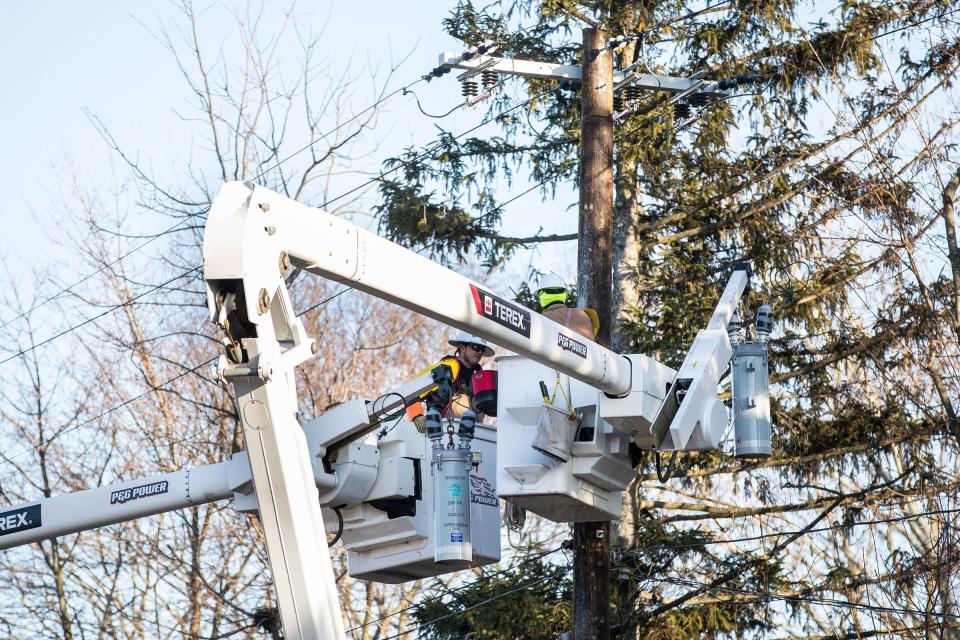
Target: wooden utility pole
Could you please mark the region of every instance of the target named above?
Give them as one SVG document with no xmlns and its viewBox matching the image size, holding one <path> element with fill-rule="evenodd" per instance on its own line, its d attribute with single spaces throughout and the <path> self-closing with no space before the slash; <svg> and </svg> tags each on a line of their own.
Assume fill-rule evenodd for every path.
<svg viewBox="0 0 960 640">
<path fill-rule="evenodd" d="M 601 321 L 596 341 L 609 347 L 612 327 L 613 183 L 613 101 L 614 91 L 612 53 L 604 47 L 606 35 L 598 29 L 589 28 L 583 31 L 582 101 L 581 110 L 581 152 L 579 179 L 578 306 L 595 308 Z M 574 558 L 573 626 L 575 640 L 605 640 L 609 639 L 610 522 L 574 523 Z M 598 56 L 592 52 L 602 48 Z"/>
</svg>

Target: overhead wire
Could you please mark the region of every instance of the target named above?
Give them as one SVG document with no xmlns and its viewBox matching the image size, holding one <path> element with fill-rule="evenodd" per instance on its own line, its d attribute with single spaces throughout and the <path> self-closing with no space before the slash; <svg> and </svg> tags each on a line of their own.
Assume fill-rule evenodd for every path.
<svg viewBox="0 0 960 640">
<path fill-rule="evenodd" d="M 170 384 L 211 364 L 218 359 L 219 354 L 207 360 L 190 368 L 186 368 L 178 374 L 156 385 L 151 386 L 143 392 L 133 397 L 124 400 L 118 404 L 84 421 L 57 433 L 47 441 L 47 444 L 74 431 L 99 420 L 155 392 L 163 391 Z M 333 300 L 350 289 L 347 288 L 322 300 L 308 309 L 297 314 L 299 317 Z M 8 461 L 13 460 L 27 453 L 36 447 L 28 446 L 15 454 L 3 457 Z"/>
<path fill-rule="evenodd" d="M 563 549 L 559 547 L 525 559 L 513 567 L 483 576 L 473 582 L 468 583 L 448 592 L 381 617 L 375 620 L 348 630 L 352 632 L 416 608 L 426 603 L 438 600 L 450 594 L 467 588 L 478 582 L 488 580 L 512 572 L 518 567 Z M 891 518 L 862 521 L 816 528 L 805 531 L 804 533 L 814 533 L 837 529 L 886 523 L 893 523 L 944 514 L 950 515 L 960 513 L 960 509 L 943 509 Z M 638 552 L 662 549 L 678 549 L 715 544 L 725 544 L 757 540 L 793 534 L 798 532 L 784 531 L 732 539 L 714 540 L 681 545 L 654 545 L 637 550 Z M 438 618 L 424 623 L 420 628 L 429 624 L 469 610 L 454 612 L 442 618 Z M 765 592 L 756 592 L 756 595 L 765 595 Z"/>
<path fill-rule="evenodd" d="M 805 535 L 843 529 L 850 529 L 858 527 L 905 522 L 921 518 L 943 515 L 951 515 L 960 514 L 960 509 L 942 509 L 886 518 L 881 518 L 829 525 L 814 528 L 772 532 L 743 537 L 708 540 L 693 543 L 675 544 L 660 544 L 637 548 L 633 553 L 639 553 L 662 550 L 679 550 L 714 545 L 734 544 L 800 534 Z"/>
<path fill-rule="evenodd" d="M 960 7 L 955 8 L 937 15 L 931 16 L 913 23 L 884 32 L 868 38 L 870 40 L 876 40 L 882 37 L 903 31 L 907 29 L 915 27 L 928 22 L 946 17 L 960 11 Z"/>
<path fill-rule="evenodd" d="M 847 608 L 875 612 L 938 618 L 956 621 L 960 621 L 960 615 L 915 609 L 901 608 L 852 602 L 848 600 L 801 595 L 770 593 L 717 585 L 686 579 L 676 578 L 661 578 L 666 582 L 717 592 L 718 591 L 789 602 L 804 602 L 834 607 Z M 739 604 L 734 601 L 729 604 Z"/>
<path fill-rule="evenodd" d="M 557 87 L 549 89 L 527 98 L 492 116 L 486 118 L 476 125 L 458 134 L 447 139 L 441 139 L 429 145 L 427 149 L 410 159 L 399 161 L 395 166 L 360 184 L 323 202 L 319 207 L 323 208 L 376 182 L 382 182 L 385 177 L 394 173 L 402 168 L 416 163 L 430 156 L 443 148 L 443 146 L 459 139 L 479 129 L 488 124 L 505 116 L 519 108 L 536 100 L 545 95 L 561 89 L 563 87 Z"/>
<path fill-rule="evenodd" d="M 611 50 L 629 42 L 643 38 L 647 32 L 665 27 L 715 11 L 722 10 L 731 4 L 729 1 L 725 1 L 710 5 L 699 10 L 688 12 L 687 14 L 653 24 L 633 33 L 609 39 L 602 49 L 594 50 L 595 53 L 604 50 Z"/>
<path fill-rule="evenodd" d="M 173 277 L 163 283 L 156 285 L 137 295 L 117 305 L 113 305 L 104 311 L 98 314 L 85 319 L 81 322 L 66 329 L 52 336 L 19 351 L 7 357 L 0 361 L 1 365 L 33 351 L 38 348 L 47 344 L 63 336 L 71 333 L 119 309 L 130 305 L 147 295 L 172 283 L 200 269 L 202 267 L 195 267 Z"/>
<path fill-rule="evenodd" d="M 253 178 L 252 180 L 256 181 L 271 171 L 303 152 L 309 149 L 314 145 L 342 128 L 358 119 L 360 116 L 374 109 L 394 96 L 400 94 L 406 95 L 410 88 L 424 81 L 422 77 L 414 81 L 396 89 L 360 111 L 344 122 L 339 124 L 335 127 L 282 159 Z"/>
<path fill-rule="evenodd" d="M 59 290 L 58 292 L 40 301 L 18 315 L 0 325 L 1 329 L 31 313 L 48 302 L 56 299 L 111 267 L 117 264 L 129 256 L 141 250 L 159 238 L 175 231 L 180 227 L 188 223 L 189 219 L 180 222 L 160 233 L 153 236 L 146 241 L 122 254 L 117 258 L 104 264 L 103 266 L 72 284 Z"/>
<path fill-rule="evenodd" d="M 429 603 L 438 601 L 450 595 L 458 593 L 480 582 L 488 581 L 500 576 L 512 573 L 516 568 L 563 550 L 562 546 L 534 554 L 507 568 L 477 577 L 474 581 L 449 589 L 442 593 L 385 615 L 366 623 L 346 630 L 350 633 L 378 623 Z"/>
<path fill-rule="evenodd" d="M 417 107 L 424 116 L 435 119 L 441 119 L 447 117 L 455 111 L 468 105 L 466 101 L 459 103 L 444 113 L 439 115 L 431 114 L 424 110 L 419 99 L 419 96 L 412 90 L 403 91 L 405 96 L 408 93 L 414 96 Z"/>
<path fill-rule="evenodd" d="M 383 640 L 394 640 L 441 621 L 467 613 L 495 601 L 526 590 L 541 583 L 554 579 L 554 576 L 548 575 L 505 592 L 501 593 L 469 606 L 461 610 L 448 613 L 426 621 L 416 626 L 406 630 L 384 638 Z"/>
<path fill-rule="evenodd" d="M 56 299 L 99 274 L 122 261 L 131 255 L 140 251 L 160 237 L 167 235 L 188 224 L 190 220 L 186 219 L 159 233 L 107 263 L 79 280 L 35 304 L 23 312 L 0 325 L 1 329 L 29 314 L 49 302 Z M 398 94 L 406 94 L 410 88 L 423 81 L 421 77 L 385 95 L 355 114 L 350 118 L 322 134 L 303 147 L 285 157 L 255 176 L 252 180 L 257 180 L 309 148 L 356 120 L 362 115 L 374 109 Z"/>
</svg>

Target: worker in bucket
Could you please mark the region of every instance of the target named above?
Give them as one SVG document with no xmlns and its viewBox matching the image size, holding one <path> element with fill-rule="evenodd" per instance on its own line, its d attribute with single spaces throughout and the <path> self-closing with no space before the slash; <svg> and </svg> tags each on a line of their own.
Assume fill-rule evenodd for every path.
<svg viewBox="0 0 960 640">
<path fill-rule="evenodd" d="M 544 403 L 537 418 L 537 431 L 531 443 L 532 449 L 561 462 L 569 462 L 574 441 L 580 431 L 583 414 L 578 412 L 571 402 L 570 381 L 568 376 L 555 371 L 555 380 L 552 393 L 545 380 L 539 381 Z M 560 276 L 552 272 L 543 276 L 538 283 L 535 293 L 539 308 L 542 315 L 587 339 L 594 340 L 599 328 L 598 314 L 592 309 L 571 307 L 566 284 Z"/>
<path fill-rule="evenodd" d="M 483 370 L 481 366 L 482 359 L 494 356 L 495 350 L 486 340 L 463 331 L 447 342 L 454 348 L 454 353 L 443 357 L 439 362 L 420 373 L 420 375 L 432 370 L 439 370 L 435 376 L 439 378 L 438 387 L 422 398 L 428 409 L 436 409 L 444 416 L 450 415 L 457 417 L 470 410 L 489 415 L 495 415 L 495 372 Z M 418 402 L 407 408 L 407 417 L 420 427 L 423 406 Z M 492 394 L 492 403 L 487 400 Z"/>
<path fill-rule="evenodd" d="M 535 293 L 539 306 L 541 314 L 559 324 L 582 336 L 594 340 L 599 329 L 599 318 L 595 309 L 568 307 L 568 291 L 565 281 L 557 274 L 552 272 L 543 276 L 538 283 Z"/>
</svg>

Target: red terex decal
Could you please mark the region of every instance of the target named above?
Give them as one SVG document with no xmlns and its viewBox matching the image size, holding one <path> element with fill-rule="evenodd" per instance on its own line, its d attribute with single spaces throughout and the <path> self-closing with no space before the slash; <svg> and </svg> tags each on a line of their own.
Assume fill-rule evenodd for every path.
<svg viewBox="0 0 960 640">
<path fill-rule="evenodd" d="M 476 308 L 476 310 L 479 315 L 483 315 L 483 306 L 479 292 L 476 286 L 471 284 L 470 287 Z"/>
<path fill-rule="evenodd" d="M 530 311 L 481 289 L 471 284 L 470 289 L 478 315 L 488 319 L 529 339 L 530 335 L 531 315 Z"/>
</svg>

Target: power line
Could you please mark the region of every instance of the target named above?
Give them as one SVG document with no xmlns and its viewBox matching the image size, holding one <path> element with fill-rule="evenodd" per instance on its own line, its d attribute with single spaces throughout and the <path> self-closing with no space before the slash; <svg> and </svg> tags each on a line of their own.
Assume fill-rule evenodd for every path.
<svg viewBox="0 0 960 640">
<path fill-rule="evenodd" d="M 359 118 L 363 114 L 374 109 L 394 96 L 400 93 L 406 95 L 410 88 L 425 80 L 420 78 L 391 92 L 355 114 L 349 119 L 320 136 L 301 148 L 280 160 L 272 166 L 266 169 L 251 180 L 255 181 L 259 179 L 269 172 L 306 150 L 335 132 Z"/>
<path fill-rule="evenodd" d="M 55 440 L 87 425 L 97 421 L 110 414 L 139 400 L 154 392 L 162 390 L 166 386 L 187 375 L 193 373 L 215 361 L 218 356 L 214 357 L 191 368 L 186 369 L 175 376 L 163 382 L 151 387 L 137 396 L 125 400 L 118 404 L 83 422 L 58 432 L 44 443 L 48 445 Z M 36 447 L 28 446 L 24 450 L 9 456 L 5 456 L 6 461 L 11 461 L 27 453 Z"/>
<path fill-rule="evenodd" d="M 417 626 L 412 628 L 384 638 L 384 640 L 393 640 L 409 634 L 428 626 L 441 621 L 464 614 L 497 600 L 526 590 L 541 583 L 554 579 L 554 576 L 549 575 L 500 594 L 491 597 L 458 611 L 448 613 L 424 622 Z"/>
<path fill-rule="evenodd" d="M 465 590 L 477 584 L 491 580 L 499 576 L 511 573 L 519 567 L 562 550 L 562 546 L 530 556 L 510 567 L 493 573 L 482 575 L 473 581 L 446 591 L 442 593 L 383 616 L 372 621 L 354 627 L 347 630 L 348 634 L 422 606 L 429 603 L 438 601 L 448 596 Z"/>
<path fill-rule="evenodd" d="M 942 18 L 957 12 L 960 11 L 960 7 L 923 19 L 914 23 L 908 24 L 898 28 L 884 32 L 868 38 L 870 40 L 875 40 L 907 29 L 912 28 L 931 21 Z"/>
<path fill-rule="evenodd" d="M 95 271 L 82 278 L 73 284 L 60 290 L 56 293 L 29 308 L 10 320 L 3 323 L 0 327 L 2 329 L 17 320 L 31 313 L 48 302 L 56 299 L 109 268 L 117 264 L 127 257 L 134 253 L 139 251 L 160 237 L 176 231 L 180 227 L 188 223 L 189 219 L 180 222 L 166 230 L 152 237 L 148 240 L 128 251 L 112 261 L 108 262 Z"/>
<path fill-rule="evenodd" d="M 611 50 L 616 48 L 631 41 L 641 39 L 650 31 L 672 25 L 678 22 L 685 21 L 716 10 L 721 10 L 725 7 L 729 6 L 730 2 L 725 1 L 709 5 L 700 10 L 689 12 L 682 16 L 678 16 L 674 18 L 651 25 L 640 31 L 609 39 L 602 49 L 595 50 L 591 52 L 595 55 L 602 50 Z"/>
<path fill-rule="evenodd" d="M 549 177 L 517 194 L 488 211 L 475 218 L 465 225 L 463 229 L 468 229 L 472 226 L 478 223 L 483 219 L 501 210 L 507 205 L 530 193 L 553 179 Z M 352 289 L 349 285 L 338 291 L 338 292 L 297 314 L 299 316 L 306 314 L 346 293 Z M 436 247 L 444 241 L 452 236 L 455 231 L 451 231 L 442 238 L 438 238 L 429 244 L 422 247 L 415 252 L 421 254 Z"/>
<path fill-rule="evenodd" d="M 436 601 L 450 594 L 513 571 L 518 567 L 560 550 L 560 547 L 526 559 L 511 568 L 481 577 L 474 581 L 440 595 L 381 617 L 366 624 L 351 628 L 347 632 L 352 632 L 421 606 L 426 603 Z M 809 530 L 805 533 L 812 533 L 850 526 L 863 526 L 874 524 L 899 522 L 932 515 L 960 513 L 960 510 L 951 510 L 947 509 L 927 512 L 894 518 L 863 521 L 849 525 L 838 525 Z M 797 532 L 781 532 L 728 540 L 715 540 L 697 544 L 683 545 L 658 545 L 642 549 L 642 551 L 664 548 L 674 549 L 706 545 L 748 541 L 777 536 L 789 535 Z M 515 590 L 494 597 L 460 611 L 451 613 L 426 622 L 419 626 L 386 639 L 397 638 L 428 625 L 469 611 L 504 596 L 513 594 Z M 669 578 L 664 581 L 681 583 L 686 582 L 690 586 L 701 586 L 716 590 L 721 589 L 747 594 L 776 597 L 762 592 L 752 592 L 722 587 L 709 587 L 708 584 Z M 805 598 L 810 601 L 841 606 L 868 606 L 845 601 Z M 887 608 L 875 609 L 888 612 L 911 613 L 923 615 L 925 612 Z M 803 599 L 803 596 L 780 596 L 781 599 Z M 527 588 L 544 580 L 539 580 L 520 588 Z"/>
<path fill-rule="evenodd" d="M 782 594 L 754 591 L 732 587 L 716 586 L 692 580 L 675 578 L 663 578 L 663 581 L 685 586 L 704 589 L 708 591 L 722 591 L 741 595 L 754 596 L 789 602 L 805 602 L 843 608 L 857 609 L 880 613 L 887 613 L 939 618 L 955 621 L 960 620 L 960 615 L 913 609 L 891 607 L 859 603 L 833 598 L 820 598 L 811 596 Z"/>
<path fill-rule="evenodd" d="M 415 163 L 429 156 L 439 150 L 443 145 L 459 139 L 529 103 L 534 101 L 547 94 L 561 89 L 563 85 L 544 91 L 519 102 L 495 115 L 483 120 L 478 124 L 448 139 L 441 139 L 431 145 L 424 151 L 411 159 L 402 161 L 392 168 L 382 172 L 377 176 L 366 181 L 320 204 L 318 208 L 325 208 L 330 204 L 366 187 L 375 182 L 382 182 L 385 177 L 397 171 L 401 168 Z"/>
<path fill-rule="evenodd" d="M 822 527 L 776 532 L 729 539 L 707 540 L 702 542 L 671 545 L 654 545 L 637 549 L 636 553 L 661 550 L 678 550 L 718 544 L 734 544 L 793 535 L 817 533 L 840 529 L 844 529 L 856 527 L 905 522 L 916 519 L 941 515 L 949 515 L 960 514 L 960 509 L 942 509 L 889 518 L 868 520 L 846 523 L 839 523 Z"/>
<path fill-rule="evenodd" d="M 193 367 L 187 369 L 163 382 L 151 387 L 145 391 L 116 405 L 85 421 L 62 431 L 49 440 L 48 443 L 54 439 L 58 438 L 98 420 L 155 392 L 161 391 L 170 384 L 213 363 L 219 356 L 219 354 Z M 350 289 L 347 288 L 321 301 L 309 309 L 299 313 L 298 317 L 329 302 Z M 6 458 L 12 460 L 30 451 L 34 447 L 28 447 L 22 451 Z"/>
<path fill-rule="evenodd" d="M 175 281 L 200 269 L 200 267 L 195 267 L 184 272 L 129 299 L 117 305 L 112 306 L 99 314 L 89 317 L 80 323 L 62 331 L 38 343 L 33 344 L 29 347 L 18 352 L 0 361 L 0 365 L 31 352 L 36 349 L 74 331 L 79 329 L 94 321 L 107 315 L 120 308 L 131 305 L 137 300 L 157 290 L 167 286 Z"/>
</svg>

